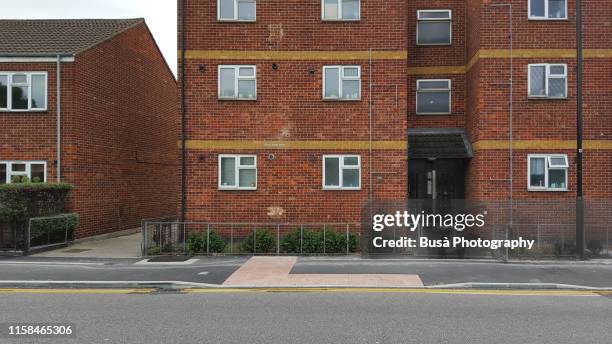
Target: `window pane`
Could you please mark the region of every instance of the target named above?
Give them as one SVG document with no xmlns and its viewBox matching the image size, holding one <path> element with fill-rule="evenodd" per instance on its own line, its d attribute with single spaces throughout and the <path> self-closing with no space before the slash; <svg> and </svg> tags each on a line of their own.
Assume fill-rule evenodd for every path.
<svg viewBox="0 0 612 344">
<path fill-rule="evenodd" d="M 344 165 L 347 166 L 358 166 L 359 164 L 359 158 L 357 157 L 344 157 Z"/>
<path fill-rule="evenodd" d="M 450 19 L 450 13 L 446 11 L 440 12 L 427 12 L 423 11 L 425 12 L 419 12 L 419 19 Z"/>
<path fill-rule="evenodd" d="M 36 183 L 43 183 L 45 180 L 45 165 L 43 164 L 32 164 L 31 167 L 31 182 Z"/>
<path fill-rule="evenodd" d="M 418 105 L 417 110 L 418 113 L 450 113 L 449 92 L 417 92 L 417 101 Z"/>
<path fill-rule="evenodd" d="M 565 157 L 550 157 L 550 166 L 553 167 L 565 167 L 568 165 Z"/>
<path fill-rule="evenodd" d="M 325 186 L 340 186 L 339 175 L 340 169 L 339 158 L 325 158 Z"/>
<path fill-rule="evenodd" d="M 256 97 L 256 84 L 255 80 L 239 80 L 238 84 L 239 92 L 238 97 L 244 99 L 255 99 Z"/>
<path fill-rule="evenodd" d="M 343 187 L 358 187 L 360 186 L 359 181 L 359 169 L 344 169 L 343 172 Z"/>
<path fill-rule="evenodd" d="M 252 169 L 241 169 L 239 172 L 239 186 L 242 187 L 252 188 L 256 187 L 256 170 Z"/>
<path fill-rule="evenodd" d="M 549 183 L 548 187 L 552 189 L 563 189 L 567 188 L 566 183 L 566 175 L 567 171 L 565 169 L 561 170 L 549 170 Z"/>
<path fill-rule="evenodd" d="M 565 18 L 566 14 L 565 13 L 565 1 L 567 0 L 549 0 L 549 10 L 548 17 L 551 18 Z"/>
<path fill-rule="evenodd" d="M 449 82 L 447 81 L 427 81 L 423 80 L 418 82 L 418 90 L 435 89 L 449 89 Z"/>
<path fill-rule="evenodd" d="M 565 97 L 566 95 L 566 79 L 564 78 L 549 78 L 548 87 L 549 85 L 549 97 Z"/>
<path fill-rule="evenodd" d="M 4 75 L 0 75 L 0 108 L 7 108 L 8 104 L 8 96 L 7 94 L 8 90 L 8 76 Z"/>
<path fill-rule="evenodd" d="M 532 96 L 543 96 L 546 94 L 545 89 L 545 82 L 546 66 L 530 66 L 530 87 L 529 94 Z"/>
<path fill-rule="evenodd" d="M 0 164 L 0 185 L 5 184 L 6 184 L 7 172 L 7 168 L 6 164 Z"/>
<path fill-rule="evenodd" d="M 220 19 L 234 19 L 234 0 L 219 0 L 220 12 Z"/>
<path fill-rule="evenodd" d="M 235 97 L 235 70 L 232 68 L 222 68 L 220 71 L 221 92 L 220 97 Z"/>
<path fill-rule="evenodd" d="M 255 158 L 253 157 L 241 157 L 240 160 L 240 165 L 245 166 L 255 166 Z"/>
<path fill-rule="evenodd" d="M 338 19 L 338 0 L 324 0 L 324 19 Z"/>
<path fill-rule="evenodd" d="M 243 20 L 255 20 L 255 7 L 256 9 L 255 1 L 242 1 L 238 2 L 238 19 Z"/>
<path fill-rule="evenodd" d="M 338 68 L 329 68 L 325 70 L 325 77 L 324 75 L 325 83 L 325 98 L 339 98 L 339 83 L 340 77 Z"/>
<path fill-rule="evenodd" d="M 545 1 L 547 0 L 531 0 L 530 16 L 537 17 L 544 17 L 545 15 Z"/>
<path fill-rule="evenodd" d="M 41 109 L 46 108 L 46 79 L 44 75 L 34 75 L 30 78 L 32 78 L 32 109 Z"/>
<path fill-rule="evenodd" d="M 25 172 L 26 170 L 26 164 L 12 164 L 11 167 L 12 172 Z"/>
<path fill-rule="evenodd" d="M 359 10 L 359 0 L 342 0 L 342 19 L 359 19 L 360 15 Z"/>
<path fill-rule="evenodd" d="M 450 44 L 451 42 L 450 34 L 451 30 L 451 22 L 418 22 L 418 35 L 417 40 L 418 44 Z"/>
<path fill-rule="evenodd" d="M 19 110 L 28 110 L 28 99 L 29 95 L 27 86 L 14 86 L 11 88 L 12 94 L 12 109 Z"/>
<path fill-rule="evenodd" d="M 545 187 L 545 158 L 530 158 L 530 186 L 535 187 Z"/>
<path fill-rule="evenodd" d="M 359 75 L 359 70 L 358 68 L 350 67 L 346 67 L 343 69 L 344 75 L 344 77 L 358 77 Z"/>
<path fill-rule="evenodd" d="M 559 65 L 554 65 L 550 66 L 550 74 L 560 75 L 564 75 L 565 73 L 565 66 Z"/>
<path fill-rule="evenodd" d="M 255 76 L 255 73 L 254 68 L 250 67 L 242 67 L 240 68 L 239 69 L 239 76 L 242 77 L 251 77 Z"/>
<path fill-rule="evenodd" d="M 221 158 L 221 186 L 235 186 L 235 166 L 236 160 L 232 156 L 227 158 Z"/>
<path fill-rule="evenodd" d="M 15 83 L 23 84 L 27 84 L 27 75 L 23 74 L 12 75 L 12 82 Z"/>
<path fill-rule="evenodd" d="M 348 99 L 359 99 L 360 95 L 360 86 L 359 88 L 360 82 L 357 80 L 344 80 L 343 83 L 343 98 Z"/>
</svg>

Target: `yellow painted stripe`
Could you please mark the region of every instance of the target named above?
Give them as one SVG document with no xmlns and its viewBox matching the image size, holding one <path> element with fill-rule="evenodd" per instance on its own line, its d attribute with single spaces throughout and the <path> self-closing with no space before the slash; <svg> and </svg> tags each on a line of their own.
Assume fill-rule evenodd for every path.
<svg viewBox="0 0 612 344">
<path fill-rule="evenodd" d="M 576 140 L 515 140 L 513 143 L 513 148 L 518 150 L 539 149 L 537 150 L 546 149 L 551 149 L 555 150 L 566 149 L 576 149 Z M 509 148 L 509 140 L 482 140 L 477 142 L 473 143 L 473 148 L 476 150 L 501 150 Z M 588 150 L 612 150 L 612 140 L 586 140 L 584 143 L 584 148 Z"/>
<path fill-rule="evenodd" d="M 299 293 L 311 292 L 312 293 L 401 293 L 424 294 L 446 294 L 469 295 L 489 295 L 512 296 L 593 296 L 612 295 L 612 292 L 608 291 L 552 290 L 509 290 L 467 289 L 434 289 L 402 288 L 247 288 L 243 289 L 239 288 L 212 288 L 208 289 L 188 289 L 182 290 L 186 293 L 199 293 L 203 294 L 210 293 L 276 293 L 280 292 Z"/>
<path fill-rule="evenodd" d="M 375 50 L 370 53 L 370 51 L 241 51 L 219 50 L 190 50 L 185 53 L 186 59 L 210 59 L 229 60 L 233 59 L 238 60 L 368 60 L 371 54 L 372 59 L 381 60 L 405 60 L 409 57 L 407 50 L 383 51 Z M 179 57 L 182 52 L 179 51 Z"/>
<path fill-rule="evenodd" d="M 135 294 L 150 293 L 154 291 L 154 289 L 0 289 L 0 294 Z"/>
<path fill-rule="evenodd" d="M 369 141 L 247 141 L 214 141 L 188 140 L 186 146 L 188 149 L 201 150 L 365 150 L 369 149 Z M 378 150 L 407 150 L 407 141 L 374 141 L 372 144 L 373 149 Z M 179 140 L 179 148 L 182 146 Z"/>
</svg>

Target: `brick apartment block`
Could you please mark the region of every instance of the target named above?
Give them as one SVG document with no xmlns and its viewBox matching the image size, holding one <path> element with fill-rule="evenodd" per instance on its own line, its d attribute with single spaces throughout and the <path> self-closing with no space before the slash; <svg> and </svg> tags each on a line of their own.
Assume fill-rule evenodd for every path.
<svg viewBox="0 0 612 344">
<path fill-rule="evenodd" d="M 127 20 L 0 20 L 0 184 L 10 182 L 14 176 L 26 175 L 36 181 L 72 183 L 75 187 L 70 200 L 70 209 L 81 216 L 81 224 L 76 236 L 83 237 L 138 227 L 141 219 L 175 214 L 178 189 L 178 153 L 176 142 L 179 125 L 176 82 L 143 19 Z M 57 128 L 58 114 L 60 118 L 60 152 L 58 160 Z"/>
<path fill-rule="evenodd" d="M 507 200 L 509 196 L 509 91 L 510 69 L 509 8 L 495 4 L 512 4 L 513 23 L 513 197 L 517 200 L 573 200 L 576 196 L 576 63 L 575 2 L 571 0 L 435 0 L 310 0 L 306 1 L 184 0 L 179 2 L 179 49 L 185 48 L 185 92 L 187 141 L 186 202 L 187 220 L 223 222 L 357 222 L 363 205 L 369 200 L 401 200 L 409 198 L 464 198 L 480 200 Z M 612 196 L 612 86 L 612 0 L 584 3 L 584 70 L 585 198 L 608 199 Z M 185 47 L 181 45 L 183 18 L 185 22 Z"/>
</svg>

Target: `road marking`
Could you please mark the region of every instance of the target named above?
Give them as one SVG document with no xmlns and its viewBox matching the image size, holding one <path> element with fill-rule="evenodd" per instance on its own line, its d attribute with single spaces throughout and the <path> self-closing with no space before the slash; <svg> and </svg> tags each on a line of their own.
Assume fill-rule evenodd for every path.
<svg viewBox="0 0 612 344">
<path fill-rule="evenodd" d="M 133 264 L 136 265 L 161 265 L 161 266 L 165 265 L 169 266 L 186 265 L 191 265 L 199 261 L 199 259 L 190 259 L 185 261 L 179 262 L 150 262 L 149 259 L 144 259 L 142 260 L 137 262 Z"/>
<path fill-rule="evenodd" d="M 203 276 L 205 276 L 209 274 L 209 272 L 205 272 L 207 271 L 198 273 L 198 275 Z"/>
<path fill-rule="evenodd" d="M 0 261 L 0 265 L 93 265 L 102 266 L 106 264 L 104 263 L 92 262 L 55 262 L 35 261 Z"/>
<path fill-rule="evenodd" d="M 145 294 L 152 293 L 155 289 L 0 289 L 0 294 Z"/>
</svg>

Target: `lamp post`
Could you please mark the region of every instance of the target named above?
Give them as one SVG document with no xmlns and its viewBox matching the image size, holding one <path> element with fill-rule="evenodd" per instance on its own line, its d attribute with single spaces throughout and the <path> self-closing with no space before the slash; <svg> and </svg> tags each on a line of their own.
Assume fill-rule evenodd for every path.
<svg viewBox="0 0 612 344">
<path fill-rule="evenodd" d="M 581 0 L 576 0 L 576 53 L 577 57 L 576 68 L 576 85 L 577 89 L 576 93 L 577 115 L 576 121 L 577 139 L 576 145 L 577 149 L 576 154 L 576 174 L 577 178 L 576 199 L 576 243 L 577 255 L 579 259 L 584 260 L 585 256 L 584 237 L 585 239 L 584 226 L 584 210 L 583 187 L 583 53 L 582 30 L 582 15 Z"/>
</svg>

